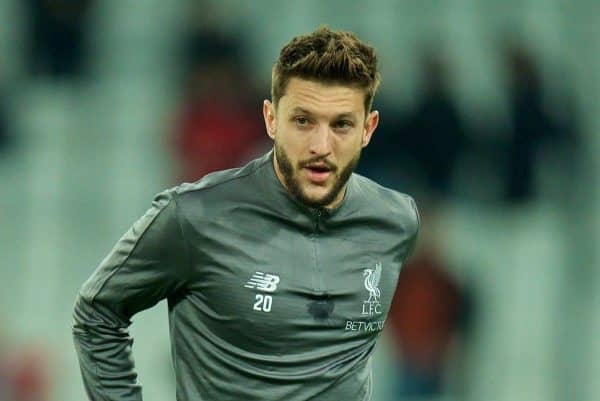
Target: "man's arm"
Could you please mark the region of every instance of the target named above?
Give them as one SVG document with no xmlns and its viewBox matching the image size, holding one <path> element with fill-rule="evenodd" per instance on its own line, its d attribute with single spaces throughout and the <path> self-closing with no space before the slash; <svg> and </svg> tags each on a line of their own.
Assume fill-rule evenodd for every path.
<svg viewBox="0 0 600 401">
<path fill-rule="evenodd" d="M 82 287 L 75 301 L 73 335 L 85 387 L 91 401 L 141 401 L 141 388 L 138 382 L 131 351 L 133 341 L 128 332 L 131 317 L 137 312 L 149 308 L 169 295 L 185 291 L 189 262 L 184 238 L 177 211 L 177 204 L 172 191 L 165 191 L 155 198 L 150 209 L 129 229 Z"/>
</svg>

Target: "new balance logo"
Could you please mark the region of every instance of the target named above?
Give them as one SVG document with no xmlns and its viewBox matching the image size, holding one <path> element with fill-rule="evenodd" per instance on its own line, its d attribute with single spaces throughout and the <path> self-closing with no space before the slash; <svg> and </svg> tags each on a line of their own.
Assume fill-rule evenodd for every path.
<svg viewBox="0 0 600 401">
<path fill-rule="evenodd" d="M 255 272 L 252 276 L 250 280 L 243 287 L 255 289 L 266 292 L 272 293 L 277 289 L 277 285 L 280 281 L 279 276 L 271 274 L 260 272 Z"/>
</svg>

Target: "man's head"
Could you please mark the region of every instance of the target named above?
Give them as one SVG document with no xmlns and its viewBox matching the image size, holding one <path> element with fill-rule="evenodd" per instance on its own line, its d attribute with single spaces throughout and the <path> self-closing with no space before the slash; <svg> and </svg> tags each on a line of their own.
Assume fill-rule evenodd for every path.
<svg viewBox="0 0 600 401">
<path fill-rule="evenodd" d="M 313 207 L 334 207 L 343 199 L 346 183 L 359 160 L 361 149 L 367 145 L 378 123 L 378 112 L 370 110 L 380 80 L 374 48 L 363 43 L 352 33 L 320 28 L 310 34 L 294 38 L 283 48 L 272 72 L 272 101 L 264 100 L 263 111 L 268 134 L 275 141 L 275 168 L 279 178 L 290 193 L 307 205 Z"/>
</svg>

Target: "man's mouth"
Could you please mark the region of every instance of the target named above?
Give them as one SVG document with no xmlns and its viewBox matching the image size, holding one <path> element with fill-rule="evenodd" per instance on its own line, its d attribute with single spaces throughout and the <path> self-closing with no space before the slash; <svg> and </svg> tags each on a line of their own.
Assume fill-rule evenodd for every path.
<svg viewBox="0 0 600 401">
<path fill-rule="evenodd" d="M 328 166 L 324 164 L 311 164 L 313 165 L 308 165 L 304 167 L 307 172 L 308 179 L 312 182 L 316 184 L 321 184 L 325 182 L 329 177 L 331 173 L 332 169 Z"/>
</svg>

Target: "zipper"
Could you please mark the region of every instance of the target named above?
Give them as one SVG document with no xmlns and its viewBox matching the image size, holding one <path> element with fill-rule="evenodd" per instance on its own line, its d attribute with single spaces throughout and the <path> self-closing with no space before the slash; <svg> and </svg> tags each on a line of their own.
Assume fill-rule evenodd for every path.
<svg viewBox="0 0 600 401">
<path fill-rule="evenodd" d="M 318 209 L 316 209 L 315 212 L 315 235 L 317 235 L 320 227 L 320 220 L 322 215 L 322 211 Z"/>
<path fill-rule="evenodd" d="M 319 269 L 318 246 L 318 234 L 320 227 L 320 222 L 322 214 L 322 210 L 316 209 L 314 211 L 315 221 L 314 230 L 311 236 L 311 239 L 313 246 L 314 267 L 312 284 L 313 282 L 313 290 L 319 293 L 320 289 Z"/>
</svg>

